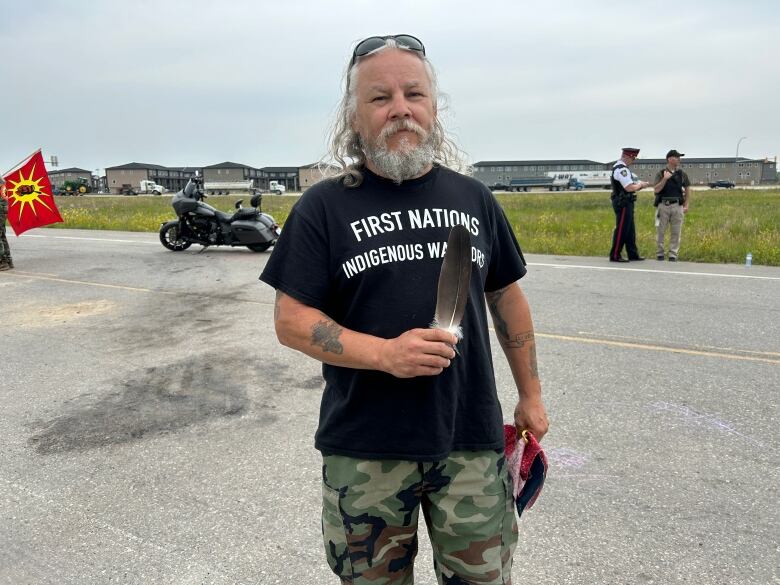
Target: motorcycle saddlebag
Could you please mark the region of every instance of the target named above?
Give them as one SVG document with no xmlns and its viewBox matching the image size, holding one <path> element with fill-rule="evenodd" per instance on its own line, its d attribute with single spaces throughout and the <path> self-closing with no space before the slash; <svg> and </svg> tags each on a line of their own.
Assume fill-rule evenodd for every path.
<svg viewBox="0 0 780 585">
<path fill-rule="evenodd" d="M 251 221 L 237 220 L 230 223 L 230 228 L 239 243 L 244 244 L 264 243 L 272 239 L 270 232 L 265 226 L 257 221 Z"/>
</svg>

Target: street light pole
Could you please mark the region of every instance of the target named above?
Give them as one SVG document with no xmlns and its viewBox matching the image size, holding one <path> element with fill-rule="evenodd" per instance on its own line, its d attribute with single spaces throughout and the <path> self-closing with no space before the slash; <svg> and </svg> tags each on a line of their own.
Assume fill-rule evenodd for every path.
<svg viewBox="0 0 780 585">
<path fill-rule="evenodd" d="M 736 188 L 737 182 L 737 161 L 739 153 L 739 149 L 741 142 L 747 138 L 748 137 L 741 137 L 737 143 L 736 148 L 734 167 L 734 183 Z"/>
</svg>

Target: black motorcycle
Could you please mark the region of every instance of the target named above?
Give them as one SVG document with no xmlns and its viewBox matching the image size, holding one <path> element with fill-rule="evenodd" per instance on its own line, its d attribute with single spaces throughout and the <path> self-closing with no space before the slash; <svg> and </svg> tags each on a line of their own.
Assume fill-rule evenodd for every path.
<svg viewBox="0 0 780 585">
<path fill-rule="evenodd" d="M 173 196 L 172 206 L 179 219 L 162 223 L 159 235 L 161 243 L 168 249 L 174 251 L 186 250 L 194 243 L 205 247 L 218 245 L 245 246 L 256 253 L 268 250 L 278 238 L 281 232 L 273 217 L 260 211 L 261 196 L 257 194 L 251 198 L 251 208 L 243 208 L 241 199 L 235 203 L 236 210 L 233 214 L 225 213 L 203 202 L 206 196 L 201 189 L 201 178 L 193 177 L 184 188 Z"/>
</svg>

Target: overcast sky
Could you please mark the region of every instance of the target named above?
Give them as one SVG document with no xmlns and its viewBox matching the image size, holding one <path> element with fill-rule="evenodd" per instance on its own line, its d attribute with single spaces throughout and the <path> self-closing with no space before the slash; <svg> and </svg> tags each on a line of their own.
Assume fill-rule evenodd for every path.
<svg viewBox="0 0 780 585">
<path fill-rule="evenodd" d="M 691 156 L 733 156 L 741 136 L 740 156 L 759 157 L 780 155 L 780 68 L 778 60 L 780 17 L 776 0 L 649 2 L 564 1 L 524 2 L 394 0 L 390 2 L 346 0 L 325 3 L 311 0 L 260 1 L 138 0 L 91 2 L 80 0 L 27 2 L 4 0 L 0 28 L 0 171 L 5 171 L 35 149 L 58 156 L 61 168 L 74 166 L 92 170 L 132 162 L 196 167 L 229 160 L 254 166 L 297 166 L 317 161 L 326 151 L 325 136 L 340 95 L 343 72 L 355 41 L 374 34 L 409 33 L 421 38 L 439 75 L 440 88 L 449 95 L 448 127 L 472 161 L 573 158 L 614 161 L 621 146 L 639 146 L 644 157 L 661 157 L 672 147 Z"/>
</svg>

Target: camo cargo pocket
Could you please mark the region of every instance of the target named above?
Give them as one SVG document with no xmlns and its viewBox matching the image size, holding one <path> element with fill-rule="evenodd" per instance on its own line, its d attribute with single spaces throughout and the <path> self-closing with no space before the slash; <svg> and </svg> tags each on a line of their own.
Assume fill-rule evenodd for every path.
<svg viewBox="0 0 780 585">
<path fill-rule="evenodd" d="M 341 578 L 343 582 L 352 583 L 353 573 L 347 545 L 346 532 L 340 506 L 340 493 L 327 485 L 323 482 L 322 486 L 323 494 L 322 525 L 323 540 L 326 552 L 327 561 L 332 571 Z"/>
<path fill-rule="evenodd" d="M 515 504 L 513 496 L 513 481 L 508 471 L 505 463 L 500 473 L 503 477 L 503 481 L 505 492 L 505 505 L 503 511 L 502 538 L 501 547 L 502 574 L 505 583 L 511 583 L 511 573 L 513 562 L 513 557 L 518 541 L 519 535 L 518 524 L 515 509 Z"/>
</svg>

